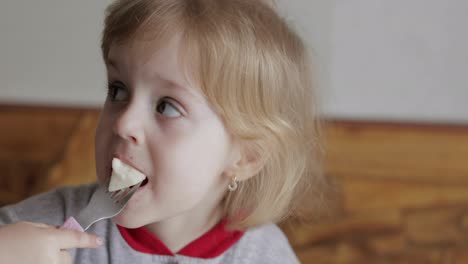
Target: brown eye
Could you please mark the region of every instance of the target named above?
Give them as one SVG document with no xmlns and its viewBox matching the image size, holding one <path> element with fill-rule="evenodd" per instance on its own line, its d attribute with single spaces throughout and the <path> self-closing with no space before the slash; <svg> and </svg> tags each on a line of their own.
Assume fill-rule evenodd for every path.
<svg viewBox="0 0 468 264">
<path fill-rule="evenodd" d="M 108 98 L 112 101 L 127 101 L 129 98 L 129 93 L 128 91 L 121 82 L 117 82 L 113 83 L 110 83 L 108 86 Z"/>
<path fill-rule="evenodd" d="M 162 99 L 158 104 L 156 108 L 157 112 L 166 117 L 171 118 L 175 118 L 181 116 L 181 112 L 168 100 L 166 99 Z"/>
</svg>

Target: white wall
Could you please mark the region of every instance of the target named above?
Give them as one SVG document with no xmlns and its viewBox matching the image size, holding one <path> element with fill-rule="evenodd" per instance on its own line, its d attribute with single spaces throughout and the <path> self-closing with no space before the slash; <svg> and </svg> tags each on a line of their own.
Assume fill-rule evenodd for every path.
<svg viewBox="0 0 468 264">
<path fill-rule="evenodd" d="M 333 31 L 331 66 L 331 93 L 327 109 L 330 115 L 355 118 L 377 118 L 407 120 L 468 122 L 468 1 L 454 0 L 337 0 L 334 8 L 333 19 Z"/>
<path fill-rule="evenodd" d="M 360 119 L 411 120 L 439 122 L 457 122 L 468 123 L 468 66 L 468 15 L 468 1 L 452 0 L 277 0 L 282 12 L 296 27 L 312 48 L 320 71 L 325 113 L 331 117 Z M 92 0 L 1 0 L 0 8 L 0 102 L 21 102 L 43 104 L 98 106 L 103 101 L 105 92 L 105 77 L 99 49 L 99 40 L 104 8 L 111 0 L 100 1 Z"/>
<path fill-rule="evenodd" d="M 99 40 L 104 9 L 110 1 L 82 0 L 1 0 L 0 5 L 0 101 L 25 102 L 39 104 L 78 105 L 100 105 L 104 98 L 106 88 L 104 71 L 99 48 Z"/>
</svg>

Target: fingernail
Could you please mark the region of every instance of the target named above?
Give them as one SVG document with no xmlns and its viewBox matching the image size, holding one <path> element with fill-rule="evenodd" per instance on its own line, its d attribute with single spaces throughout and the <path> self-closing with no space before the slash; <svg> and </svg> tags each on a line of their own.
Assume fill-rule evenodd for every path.
<svg viewBox="0 0 468 264">
<path fill-rule="evenodd" d="M 96 239 L 96 241 L 98 245 L 102 245 L 103 243 L 103 239 L 99 237 Z"/>
</svg>

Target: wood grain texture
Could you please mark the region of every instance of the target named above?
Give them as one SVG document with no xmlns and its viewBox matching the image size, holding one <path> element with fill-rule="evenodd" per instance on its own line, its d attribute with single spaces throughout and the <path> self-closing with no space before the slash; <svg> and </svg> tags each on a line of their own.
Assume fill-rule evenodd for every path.
<svg viewBox="0 0 468 264">
<path fill-rule="evenodd" d="M 291 221 L 281 224 L 302 263 L 436 263 L 449 264 L 468 263 L 468 126 L 453 126 L 346 121 L 331 120 L 325 123 L 327 155 L 325 165 L 327 175 L 337 179 L 343 196 L 343 210 L 333 218 L 311 225 L 300 224 Z M 4 107 L 0 106 L 0 170 L 4 172 L 0 177 L 0 204 L 12 203 L 39 192 L 60 186 L 80 184 L 94 180 L 94 130 L 100 113 L 96 110 L 77 109 Z"/>
<path fill-rule="evenodd" d="M 43 185 L 38 186 L 37 192 L 46 190 L 56 187 L 54 186 L 75 185 L 92 182 L 96 179 L 95 168 L 94 141 L 94 133 L 98 120 L 98 115 L 94 112 L 86 112 L 81 115 L 69 139 L 64 147 L 61 158 L 52 165 L 47 173 L 47 181 L 43 181 Z"/>
<path fill-rule="evenodd" d="M 52 161 L 56 159 L 64 149 L 64 143 L 68 141 L 83 111 L 76 110 L 29 108 L 19 108 L 5 109 L 5 107 L 0 107 L 0 123 L 2 127 L 0 130 L 0 160 L 5 161 L 14 161 L 23 160 L 37 162 Z"/>
<path fill-rule="evenodd" d="M 419 124 L 404 124 L 353 122 L 346 121 L 331 121 L 326 124 L 327 147 L 326 174 L 338 178 L 342 189 L 344 214 L 332 221 L 310 227 L 298 226 L 284 228 L 297 251 L 303 263 L 467 263 L 468 245 L 468 126 L 450 126 Z"/>
<path fill-rule="evenodd" d="M 327 170 L 330 174 L 344 178 L 364 178 L 381 180 L 385 179 L 398 180 L 429 183 L 456 184 L 468 184 L 468 126 L 456 126 L 376 123 L 333 121 L 326 126 L 327 136 Z"/>
</svg>

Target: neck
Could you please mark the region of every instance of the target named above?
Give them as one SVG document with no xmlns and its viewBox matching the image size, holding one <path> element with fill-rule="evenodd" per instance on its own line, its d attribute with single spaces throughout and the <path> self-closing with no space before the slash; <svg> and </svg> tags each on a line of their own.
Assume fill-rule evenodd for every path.
<svg viewBox="0 0 468 264">
<path fill-rule="evenodd" d="M 208 208 L 198 208 L 192 213 L 188 213 L 147 225 L 146 228 L 160 239 L 172 252 L 176 253 L 182 249 L 191 242 L 201 236 L 215 226 L 222 218 L 222 210 L 220 206 Z"/>
</svg>

